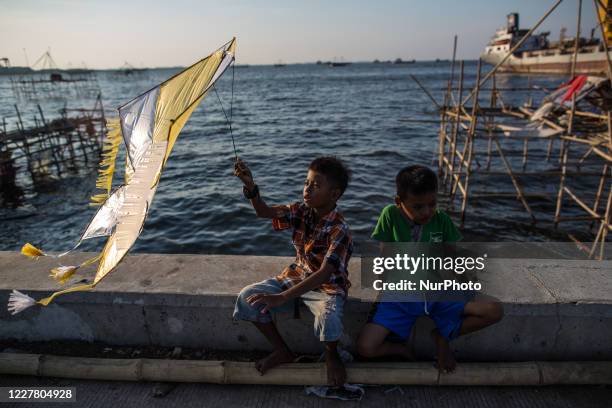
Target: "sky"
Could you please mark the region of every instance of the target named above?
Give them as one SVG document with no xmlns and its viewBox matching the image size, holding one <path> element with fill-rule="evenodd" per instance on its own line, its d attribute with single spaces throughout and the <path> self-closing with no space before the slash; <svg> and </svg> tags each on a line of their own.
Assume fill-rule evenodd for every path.
<svg viewBox="0 0 612 408">
<path fill-rule="evenodd" d="M 521 28 L 530 28 L 556 1 L 550 0 L 370 0 L 301 0 L 229 0 L 219 1 L 197 0 L 121 0 L 0 0 L 0 58 L 8 56 L 13 66 L 25 66 L 27 59 L 31 65 L 48 49 L 59 67 L 117 68 L 127 62 L 136 67 L 186 66 L 205 56 L 235 36 L 238 44 L 237 64 L 299 63 L 332 60 L 360 61 L 385 60 L 398 58 L 424 60 L 452 57 L 453 36 L 458 34 L 458 58 L 476 59 L 496 29 L 505 25 L 506 14 L 519 11 Z M 567 36 L 575 34 L 578 0 L 564 0 L 540 28 L 544 31 L 551 31 L 551 39 L 557 39 L 562 26 L 567 27 Z M 592 0 L 583 0 L 582 36 L 588 36 L 597 23 Z"/>
</svg>

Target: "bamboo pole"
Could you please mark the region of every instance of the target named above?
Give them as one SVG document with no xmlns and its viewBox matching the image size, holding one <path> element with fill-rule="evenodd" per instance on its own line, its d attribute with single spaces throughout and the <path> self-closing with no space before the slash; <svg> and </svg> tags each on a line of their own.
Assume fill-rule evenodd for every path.
<svg viewBox="0 0 612 408">
<path fill-rule="evenodd" d="M 452 86 L 453 75 L 455 59 L 455 55 L 453 52 L 453 59 L 451 69 L 451 76 L 449 82 L 448 89 L 444 95 L 443 104 L 439 109 L 440 117 L 439 123 L 438 146 L 438 170 L 437 172 L 438 180 L 442 180 L 443 172 L 447 171 L 443 164 L 443 158 L 445 151 L 446 138 L 447 138 L 446 110 L 448 109 L 449 101 L 449 93 Z M 455 37 L 455 48 L 456 46 L 456 35 Z M 433 165 L 433 158 L 432 163 Z"/>
<path fill-rule="evenodd" d="M 605 11 L 605 7 L 597 0 L 593 0 L 594 7 L 595 9 L 595 13 L 597 17 L 598 25 L 599 26 L 603 44 L 604 44 L 604 52 L 606 56 L 607 68 L 608 79 L 612 82 L 612 62 L 610 58 L 609 51 L 609 45 L 608 45 L 602 19 L 599 12 L 598 2 L 600 7 L 602 7 Z M 607 9 L 606 12 L 607 14 Z"/>
<path fill-rule="evenodd" d="M 457 183 L 461 183 L 461 177 L 463 170 L 463 165 L 468 163 L 465 158 L 468 154 L 471 142 L 473 138 L 476 127 L 476 110 L 478 106 L 478 98 L 472 107 L 472 112 L 470 115 L 470 125 L 464 139 L 463 146 L 463 150 L 460 155 L 458 148 L 455 154 L 459 159 L 459 170 L 456 172 L 458 175 L 451 187 L 450 197 L 453 202 L 457 191 Z M 480 78 L 480 60 L 478 60 L 478 67 L 476 75 Z M 466 192 L 463 196 L 464 200 L 468 194 L 464 184 L 464 190 Z M 465 109 L 462 105 L 459 109 Z M 455 148 L 457 144 L 455 140 Z M 466 169 L 466 173 L 470 170 Z M 454 168 L 453 171 L 455 174 Z M 476 81 L 477 85 L 478 81 Z"/>
<path fill-rule="evenodd" d="M 531 94 L 532 86 L 532 77 L 530 72 L 528 72 L 528 76 L 527 78 L 528 82 L 528 86 L 527 86 L 529 90 L 528 93 L 527 102 L 526 106 L 531 107 L 533 106 L 533 99 Z"/>
<path fill-rule="evenodd" d="M 53 141 L 52 134 L 50 131 L 48 124 L 45 119 L 44 114 L 40 105 L 41 104 L 37 104 L 37 106 L 45 132 L 48 134 L 47 139 L 50 145 L 55 167 L 56 167 L 57 175 L 60 176 L 62 172 L 61 165 L 62 160 L 57 156 L 57 152 L 53 145 Z"/>
<path fill-rule="evenodd" d="M 591 248 L 588 251 L 588 257 L 590 260 L 593 256 L 597 247 L 599 240 L 604 229 L 604 227 L 603 223 L 601 223 L 599 228 Z"/>
<path fill-rule="evenodd" d="M 609 225 L 605 217 L 595 212 L 583 201 L 579 198 L 565 185 L 564 191 L 585 211 L 595 218 L 602 221 L 606 228 L 607 229 L 612 229 L 612 225 Z"/>
<path fill-rule="evenodd" d="M 443 172 L 445 172 L 445 168 L 443 166 L 443 158 L 445 150 L 445 146 L 447 137 L 447 130 L 446 119 L 447 117 L 445 112 L 447 108 L 448 104 L 448 94 L 445 94 L 442 108 L 440 112 L 439 128 L 438 141 L 438 170 L 437 172 L 438 180 L 442 179 Z"/>
<path fill-rule="evenodd" d="M 597 213 L 601 196 L 607 176 L 608 164 L 606 164 L 608 163 L 604 164 L 600 179 L 593 207 L 593 211 Z"/>
<path fill-rule="evenodd" d="M 608 154 L 596 147 L 593 147 L 593 152 L 594 152 L 609 162 L 612 162 L 612 155 Z"/>
<path fill-rule="evenodd" d="M 577 245 L 579 249 L 588 254 L 590 253 L 590 249 L 585 245 L 577 238 L 573 235 L 573 234 L 569 233 L 566 235 Z"/>
<path fill-rule="evenodd" d="M 458 180 L 458 175 L 455 173 L 451 171 L 450 170 L 448 174 L 453 178 L 453 179 Z M 465 195 L 465 191 L 462 184 L 460 182 L 458 185 L 459 189 L 463 195 Z M 448 168 L 450 169 L 451 166 L 449 160 L 445 157 L 444 156 L 444 161 Z"/>
<path fill-rule="evenodd" d="M 72 357 L 45 355 L 0 353 L 0 374 L 98 380 L 183 382 L 225 384 L 290 385 L 325 385 L 327 381 L 325 363 L 302 363 L 283 364 L 270 370 L 263 377 L 255 368 L 255 364 L 250 362 L 187 360 L 121 359 Z M 416 362 L 402 363 L 380 362 L 350 363 L 346 365 L 348 383 L 387 385 L 488 386 L 499 385 L 505 386 L 532 385 L 599 385 L 612 384 L 612 361 L 565 361 L 555 362 L 533 361 L 521 362 L 464 363 L 457 366 L 455 372 L 448 374 L 441 373 L 428 362 Z"/>
<path fill-rule="evenodd" d="M 575 142 L 583 144 L 587 144 L 591 146 L 600 146 L 604 143 L 603 142 L 589 139 L 583 139 L 573 136 L 565 135 L 560 137 L 562 140 Z"/>
<path fill-rule="evenodd" d="M 570 79 L 573 79 L 575 75 L 575 71 L 577 62 L 577 58 L 579 49 L 579 44 L 581 28 L 581 18 L 582 0 L 578 0 L 577 20 L 577 24 L 574 50 L 572 58 L 571 71 Z"/>
<path fill-rule="evenodd" d="M 442 107 L 435 99 L 431 94 L 420 82 L 414 75 L 410 74 L 409 75 L 410 77 L 429 98 L 437 108 L 439 110 L 443 109 L 442 108 Z"/>
<path fill-rule="evenodd" d="M 471 165 L 473 157 L 474 144 L 477 121 L 478 118 L 479 92 L 477 88 L 474 100 L 472 114 L 472 120 L 466 141 L 466 148 L 469 144 L 467 155 L 468 153 L 464 186 L 465 193 L 462 200 L 461 211 L 461 218 L 460 227 L 463 228 L 465 221 L 465 214 L 467 206 L 467 202 L 469 197 L 469 184 L 471 172 Z M 477 68 L 477 85 L 479 82 L 481 71 L 481 61 L 479 58 Z"/>
<path fill-rule="evenodd" d="M 523 171 L 525 171 L 527 163 L 528 153 L 528 145 L 529 139 L 527 138 L 525 138 L 523 142 L 523 146 L 522 163 L 522 167 Z"/>
<path fill-rule="evenodd" d="M 593 151 L 593 147 L 591 146 L 580 158 L 578 162 L 578 167 L 580 167 L 584 162 L 591 154 Z"/>
<path fill-rule="evenodd" d="M 450 103 L 452 102 L 454 106 L 458 103 L 454 100 L 453 90 L 454 74 L 456 61 L 457 41 L 459 36 L 455 35 L 453 43 L 453 52 L 451 66 L 450 78 L 448 83 L 447 96 L 448 94 L 447 102 Z"/>
<path fill-rule="evenodd" d="M 612 112 L 608 111 L 608 149 L 611 150 L 612 150 Z"/>
<path fill-rule="evenodd" d="M 506 168 L 514 186 L 517 192 L 518 197 L 531 217 L 533 225 L 536 223 L 536 219 L 533 213 L 526 200 L 521 187 L 515 177 L 512 171 L 511 167 L 504 154 L 501 146 L 497 137 L 495 137 L 494 140 L 500 156 Z"/>
<path fill-rule="evenodd" d="M 602 231 L 601 244 L 600 249 L 599 260 L 603 260 L 604 256 L 604 251 L 608 230 L 610 230 L 610 218 L 612 202 L 612 187 L 609 192 L 608 197 L 606 209 L 602 223 L 601 227 Z M 604 223 L 608 224 L 608 228 L 604 228 Z"/>
<path fill-rule="evenodd" d="M 527 115 L 523 112 L 514 111 L 507 108 L 502 112 L 505 114 L 511 116 L 517 117 L 521 119 L 524 119 L 529 118 L 529 115 Z M 522 106 L 521 108 L 518 109 L 522 109 Z"/>
<path fill-rule="evenodd" d="M 486 124 L 488 134 L 487 149 L 487 155 L 486 170 L 489 170 L 491 165 L 492 141 L 492 134 L 494 130 L 494 123 L 495 117 L 490 117 Z M 492 81 L 492 86 L 491 91 L 490 104 L 491 108 L 497 108 L 497 103 L 496 92 L 497 94 L 496 85 L 496 78 L 493 74 Z"/>
<path fill-rule="evenodd" d="M 569 216 L 567 217 L 559 217 L 560 221 L 594 221 L 599 219 L 591 216 Z"/>
<path fill-rule="evenodd" d="M 468 116 L 461 114 L 456 113 L 458 112 L 448 111 L 447 110 L 447 115 L 453 118 L 453 119 L 457 119 L 461 122 L 465 121 L 466 122 L 472 121 L 470 120 L 472 119 Z"/>
<path fill-rule="evenodd" d="M 567 141 L 564 140 L 561 145 L 561 167 L 562 173 L 560 179 L 555 211 L 554 218 L 554 226 L 555 230 L 558 227 L 563 197 L 564 189 L 564 185 L 566 176 L 567 168 L 567 162 L 569 146 Z"/>
<path fill-rule="evenodd" d="M 607 120 L 607 115 L 597 114 L 592 112 L 580 111 L 576 111 L 575 114 L 576 116 L 580 116 L 585 117 L 599 119 L 603 120 Z"/>
<path fill-rule="evenodd" d="M 451 143 L 449 147 L 450 151 L 450 164 L 451 162 L 450 170 L 452 174 L 454 171 L 455 153 L 457 149 L 456 144 L 458 132 L 459 131 L 460 113 L 459 108 L 457 108 L 457 115 L 453 124 L 451 135 Z M 464 63 L 463 59 L 460 63 L 460 80 L 458 97 L 458 101 L 461 101 L 462 96 L 463 92 L 464 76 Z M 447 182 L 447 178 L 445 176 L 445 187 Z"/>
</svg>

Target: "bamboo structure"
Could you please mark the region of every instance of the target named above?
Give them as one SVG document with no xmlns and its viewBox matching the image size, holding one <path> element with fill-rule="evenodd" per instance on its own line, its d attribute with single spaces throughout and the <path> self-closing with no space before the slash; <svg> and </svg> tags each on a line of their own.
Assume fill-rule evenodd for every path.
<svg viewBox="0 0 612 408">
<path fill-rule="evenodd" d="M 62 99 L 69 97 L 77 97 L 90 98 L 100 93 L 100 89 L 95 72 L 86 70 L 75 70 L 71 71 L 47 71 L 40 73 L 26 75 L 10 76 L 11 89 L 16 99 L 25 100 Z"/>
<path fill-rule="evenodd" d="M 80 69 L 72 69 L 60 70 L 55 63 L 48 50 L 33 64 L 32 68 L 38 69 L 34 73 L 30 73 L 22 75 L 13 75 L 9 78 L 13 94 L 16 99 L 21 100 L 64 99 L 70 97 L 75 97 L 94 98 L 100 93 L 100 89 L 95 71 L 84 68 Z"/>
<path fill-rule="evenodd" d="M 546 217 L 557 228 L 561 222 L 581 222 L 593 237 L 591 246 L 587 246 L 571 233 L 566 235 L 593 258 L 603 259 L 606 240 L 611 229 L 612 170 L 612 67 L 608 71 L 608 79 L 593 79 L 598 87 L 578 99 L 579 88 L 573 92 L 570 100 L 543 100 L 550 105 L 537 110 L 533 109 L 531 77 L 528 81 L 529 102 L 516 106 L 510 105 L 497 85 L 496 73 L 499 63 L 483 76 L 479 60 L 473 88 L 463 97 L 467 87 L 464 61 L 459 61 L 459 82 L 455 87 L 453 67 L 442 105 L 435 103 L 440 115 L 437 153 L 438 173 L 443 191 L 448 195 L 451 206 L 458 200 L 461 227 L 465 224 L 470 200 L 514 198 L 518 201 L 533 224 L 540 222 L 533 208 L 534 199 L 547 201 L 554 204 L 554 213 Z M 573 74 L 579 46 L 582 1 L 578 0 L 577 29 L 570 80 L 590 81 L 590 77 L 577 78 Z M 555 191 L 534 191 L 533 184 L 543 184 L 547 187 L 557 186 Z M 536 27 L 559 5 L 557 1 L 538 22 Z M 563 211 L 571 209 L 575 213 L 578 209 L 584 214 L 563 216 Z M 436 100 L 417 79 L 413 78 L 430 99 Z M 477 189 L 487 177 L 491 180 L 488 187 Z M 505 181 L 499 176 L 504 176 L 509 189 L 500 190 Z M 599 24 L 607 48 L 601 18 Z M 598 0 L 594 0 L 594 5 L 598 8 Z M 507 87 L 504 92 L 515 90 Z"/>
<path fill-rule="evenodd" d="M 11 375 L 22 375 L 104 380 L 184 382 L 225 384 L 294 385 L 325 385 L 327 380 L 325 363 L 299 363 L 283 364 L 270 370 L 263 377 L 256 369 L 254 363 L 246 362 L 194 360 L 114 359 L 56 356 L 52 355 L 0 353 L 0 374 Z M 453 374 L 442 374 L 428 362 L 392 363 L 347 363 L 347 382 L 361 384 L 393 385 L 480 386 L 531 386 L 571 384 L 612 384 L 612 361 L 574 361 L 544 362 L 529 362 L 477 363 L 461 363 Z"/>
<path fill-rule="evenodd" d="M 46 117 L 41 107 L 37 104 L 37 112 L 29 122 L 32 126 L 27 126 L 24 122 L 25 118 L 17 105 L 14 106 L 16 114 L 14 121 L 14 128 L 9 131 L 7 118 L 3 118 L 0 130 L 0 190 L 5 192 L 18 185 L 35 185 L 50 178 L 60 178 L 68 172 L 78 172 L 80 168 L 97 166 L 106 128 L 104 112 L 101 98 L 99 94 L 92 109 L 60 109 L 60 117 L 50 120 Z"/>
</svg>

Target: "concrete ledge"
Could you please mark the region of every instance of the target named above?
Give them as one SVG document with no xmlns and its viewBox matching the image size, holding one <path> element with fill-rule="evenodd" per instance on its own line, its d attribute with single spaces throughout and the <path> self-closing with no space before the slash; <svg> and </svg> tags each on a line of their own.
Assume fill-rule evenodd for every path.
<svg viewBox="0 0 612 408">
<path fill-rule="evenodd" d="M 131 255 L 93 291 L 64 295 L 47 307 L 34 307 L 12 317 L 5 308 L 11 289 L 18 289 L 37 299 L 46 296 L 58 288 L 55 282 L 47 277 L 49 269 L 56 265 L 53 259 L 42 258 L 34 262 L 15 252 L 0 252 L 0 341 L 12 340 L 29 341 L 66 340 L 98 341 L 109 344 L 177 346 L 226 350 L 270 349 L 265 339 L 247 322 L 232 322 L 231 315 L 236 295 L 243 286 L 275 275 L 292 259 L 283 257 L 137 254 Z M 477 361 L 582 360 L 612 360 L 612 261 L 513 260 L 489 260 L 504 264 L 503 272 L 482 278 L 485 293 L 501 300 L 505 308 L 505 319 L 494 326 L 454 341 L 454 346 L 459 359 Z M 375 295 L 374 291 L 360 288 L 360 259 L 351 260 L 350 277 L 353 284 L 346 310 L 344 343 L 350 350 L 365 320 Z M 313 317 L 305 309 L 299 321 L 286 314 L 276 316 L 280 331 L 294 350 L 300 353 L 317 353 L 322 348 L 312 334 Z M 433 323 L 427 319 L 420 319 L 410 339 L 419 358 L 430 358 L 434 353 L 428 336 Z M 81 253 L 63 261 L 68 264 L 85 259 L 92 254 Z M 94 276 L 93 269 L 85 276 L 74 277 L 73 281 Z"/>
</svg>

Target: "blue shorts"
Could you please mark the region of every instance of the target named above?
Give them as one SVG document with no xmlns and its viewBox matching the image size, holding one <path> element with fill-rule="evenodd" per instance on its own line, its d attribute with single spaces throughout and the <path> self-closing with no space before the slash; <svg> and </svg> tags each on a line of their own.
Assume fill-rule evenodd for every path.
<svg viewBox="0 0 612 408">
<path fill-rule="evenodd" d="M 307 306 L 314 316 L 314 331 L 315 335 L 320 341 L 327 342 L 337 341 L 342 336 L 343 332 L 342 316 L 345 299 L 340 295 L 332 295 L 319 291 L 309 291 L 300 296 L 301 301 Z M 283 288 L 277 279 L 272 278 L 245 287 L 241 291 L 237 298 L 233 315 L 234 320 L 244 320 L 265 323 L 272 322 L 272 316 L 270 312 L 260 313 L 264 305 L 260 304 L 253 306 L 249 304 L 246 300 L 250 295 L 259 293 L 272 294 L 277 294 L 283 292 Z M 293 302 L 288 302 L 279 307 L 270 309 L 272 312 L 291 311 Z"/>
<path fill-rule="evenodd" d="M 409 336 L 412 328 L 418 317 L 427 315 L 434 320 L 436 326 L 440 332 L 446 339 L 451 340 L 459 336 L 461 326 L 463 319 L 463 313 L 466 302 L 452 302 L 448 301 L 432 302 L 422 302 L 382 302 L 376 303 L 375 308 L 371 322 L 384 327 L 405 341 Z"/>
</svg>

